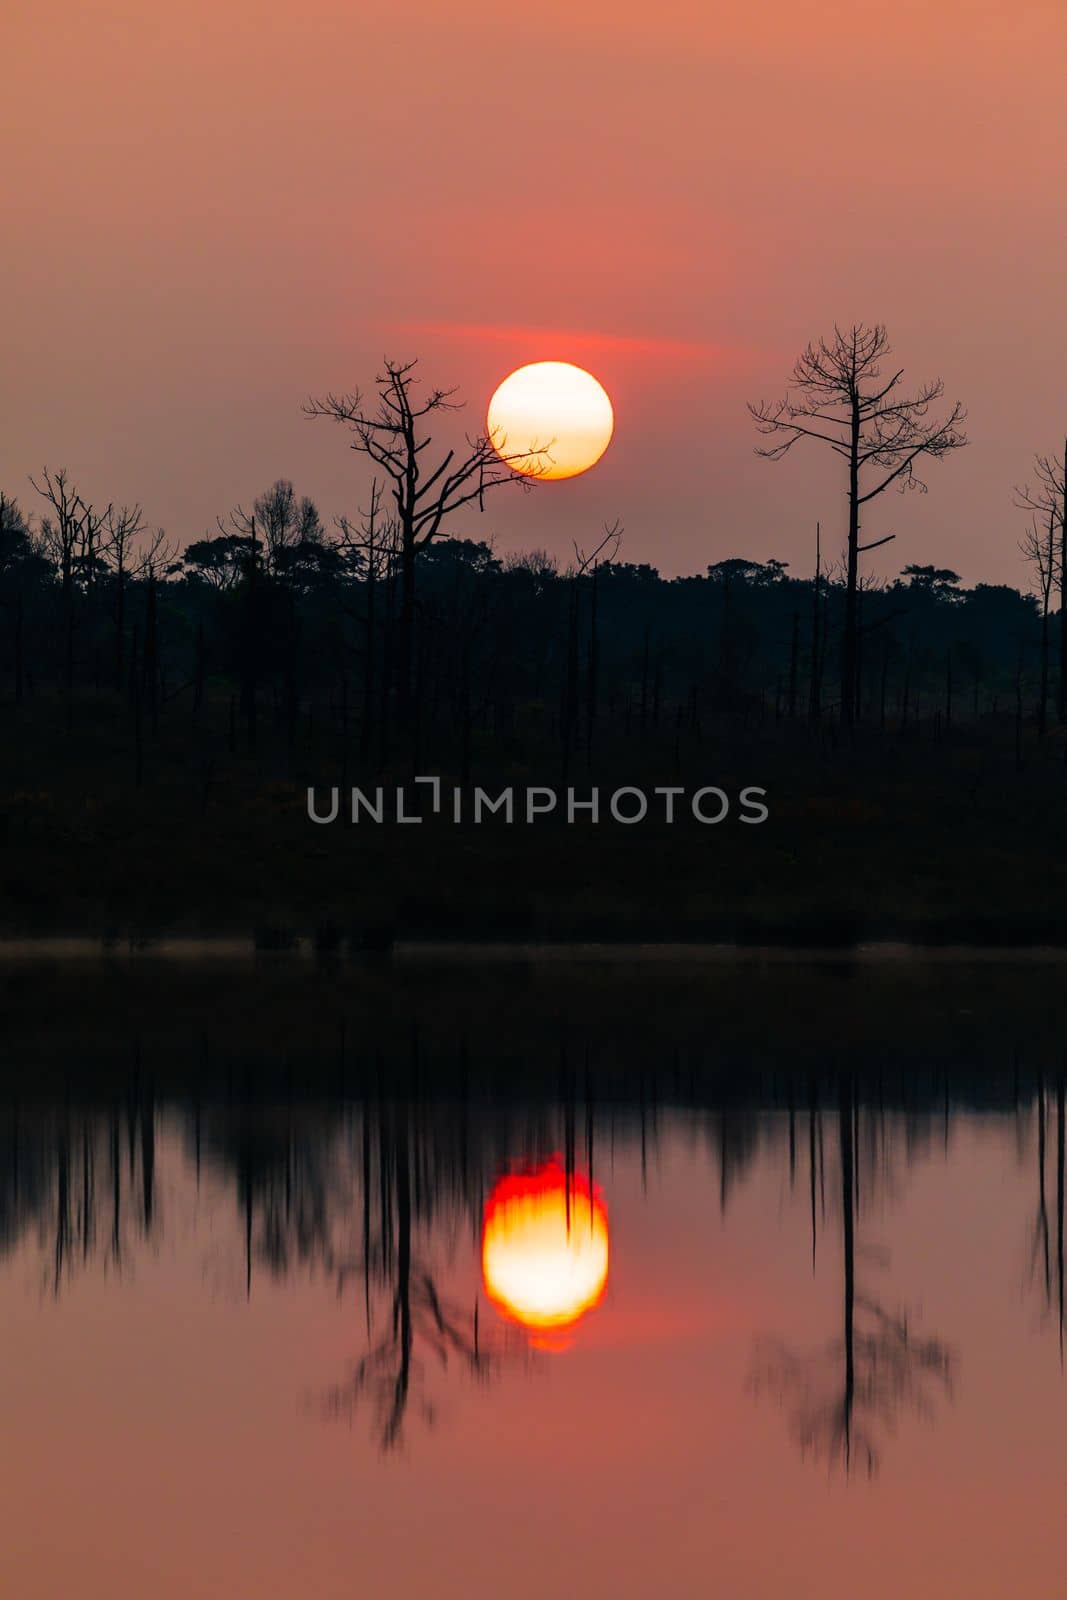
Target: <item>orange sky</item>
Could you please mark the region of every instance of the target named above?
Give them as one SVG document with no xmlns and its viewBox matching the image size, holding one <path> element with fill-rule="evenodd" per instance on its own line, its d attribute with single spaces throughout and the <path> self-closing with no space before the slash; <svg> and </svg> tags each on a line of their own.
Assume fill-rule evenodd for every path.
<svg viewBox="0 0 1067 1600">
<path fill-rule="evenodd" d="M 0 485 L 30 500 L 26 473 L 65 461 L 95 499 L 138 499 L 182 542 L 283 473 L 330 514 L 354 508 L 363 483 L 339 436 L 298 414 L 305 393 L 368 381 L 381 355 L 421 355 L 435 382 L 461 384 L 477 426 L 489 394 L 509 368 L 533 356 L 575 360 L 597 372 L 616 402 L 617 438 L 589 477 L 502 498 L 458 532 L 495 537 L 501 550 L 538 543 L 565 552 L 617 516 L 627 527 L 623 555 L 674 573 L 732 554 L 777 555 L 807 571 L 814 518 L 839 534 L 842 502 L 829 462 L 799 454 L 776 468 L 755 459 L 745 400 L 779 393 L 798 348 L 836 320 L 883 319 L 915 379 L 938 373 L 969 408 L 973 448 L 931 473 L 931 495 L 880 501 L 866 526 L 899 535 L 881 569 L 932 559 L 977 578 L 1023 581 L 1010 486 L 1025 477 L 1033 450 L 1055 451 L 1066 427 L 1064 311 L 1067 13 L 1059 0 L 766 0 L 760 5 L 590 0 L 513 9 L 467 0 L 458 17 L 431 0 L 392 0 L 373 15 L 352 0 L 151 0 L 7 0 L 3 33 L 8 70 L 0 107 L 4 216 Z"/>
</svg>

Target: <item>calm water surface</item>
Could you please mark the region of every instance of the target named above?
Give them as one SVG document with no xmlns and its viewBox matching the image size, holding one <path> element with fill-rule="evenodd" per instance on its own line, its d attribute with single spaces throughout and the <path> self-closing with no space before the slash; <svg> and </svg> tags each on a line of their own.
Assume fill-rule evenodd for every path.
<svg viewBox="0 0 1067 1600">
<path fill-rule="evenodd" d="M 157 1087 L 142 1062 L 104 1093 L 11 1093 L 0 1105 L 0 1318 L 3 1335 L 0 1590 L 21 1600 L 254 1597 L 591 1596 L 871 1597 L 1063 1600 L 1067 1385 L 1064 1369 L 1064 1094 L 1062 1077 L 1006 1061 L 999 1079 L 932 1074 L 908 1093 L 847 1067 L 681 1090 L 657 1088 L 651 1066 L 629 1093 L 598 1094 L 595 1066 L 568 1065 L 552 1092 L 435 1095 L 426 1081 L 392 1093 L 388 1061 L 341 1094 L 251 1096 L 233 1086 Z"/>
</svg>

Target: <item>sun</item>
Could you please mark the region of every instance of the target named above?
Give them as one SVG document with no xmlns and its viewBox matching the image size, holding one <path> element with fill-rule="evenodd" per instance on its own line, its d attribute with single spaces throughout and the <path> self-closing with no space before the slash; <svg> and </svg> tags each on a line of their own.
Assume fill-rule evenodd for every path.
<svg viewBox="0 0 1067 1600">
<path fill-rule="evenodd" d="M 609 1261 L 608 1216 L 599 1192 L 577 1173 L 567 1177 L 559 1161 L 554 1159 L 535 1169 L 501 1178 L 486 1205 L 482 1243 L 483 1282 L 488 1295 L 502 1315 L 536 1332 L 568 1328 L 600 1302 L 606 1286 Z"/>
<path fill-rule="evenodd" d="M 609 396 L 598 380 L 582 368 L 566 362 L 545 361 L 520 367 L 501 383 L 490 400 L 487 417 L 487 434 L 497 453 L 520 475 L 540 479 L 566 479 L 586 472 L 600 460 L 612 439 L 615 417 Z"/>
</svg>

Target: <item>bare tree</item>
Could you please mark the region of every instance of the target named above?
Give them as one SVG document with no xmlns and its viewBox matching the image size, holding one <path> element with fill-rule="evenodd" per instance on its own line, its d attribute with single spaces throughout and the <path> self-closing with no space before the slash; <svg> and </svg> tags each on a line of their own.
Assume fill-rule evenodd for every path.
<svg viewBox="0 0 1067 1600">
<path fill-rule="evenodd" d="M 435 460 L 428 454 L 434 439 L 428 430 L 438 416 L 461 409 L 454 389 L 433 388 L 420 395 L 416 361 L 399 363 L 387 360 L 375 381 L 376 394 L 367 397 L 359 390 L 310 399 L 303 408 L 307 417 L 326 417 L 342 424 L 350 433 L 352 449 L 370 458 L 390 480 L 398 527 L 401 589 L 396 677 L 404 719 L 409 716 L 412 682 L 417 552 L 439 535 L 449 518 L 468 504 L 483 506 L 486 492 L 507 482 L 528 483 L 510 464 L 522 461 L 524 472 L 530 473 L 529 463 L 549 453 L 532 442 L 513 456 L 501 455 L 487 433 L 466 436 L 464 449 L 449 448 Z"/>
<path fill-rule="evenodd" d="M 504 557 L 503 567 L 506 572 L 521 572 L 528 576 L 536 592 L 541 593 L 559 577 L 559 563 L 557 557 L 543 548 L 535 548 L 527 551 L 509 553 Z"/>
<path fill-rule="evenodd" d="M 112 510 L 110 506 L 98 515 L 71 482 L 66 467 L 53 472 L 45 466 L 40 483 L 31 476 L 30 481 L 34 489 L 51 506 L 51 514 L 44 517 L 41 526 L 41 540 L 43 548 L 59 572 L 64 599 L 70 596 L 78 573 L 92 563 L 98 533 Z"/>
<path fill-rule="evenodd" d="M 41 484 L 31 477 L 31 484 L 52 509 L 52 515 L 42 519 L 40 534 L 42 547 L 60 573 L 65 639 L 65 692 L 67 725 L 71 725 L 73 710 L 74 644 L 75 625 L 74 604 L 76 582 L 79 577 L 87 587 L 91 587 L 99 557 L 99 538 L 111 515 L 111 505 L 98 514 L 74 487 L 65 468 L 53 472 L 44 467 Z"/>
<path fill-rule="evenodd" d="M 362 574 L 364 595 L 363 621 L 363 699 L 360 738 L 360 756 L 365 759 L 369 754 L 373 735 L 376 699 L 376 664 L 379 621 L 378 591 L 383 582 L 388 583 L 387 600 L 390 596 L 398 546 L 398 529 L 396 518 L 382 518 L 383 487 L 375 478 L 372 482 L 368 508 L 360 511 L 358 523 L 343 515 L 336 520 L 337 542 L 346 566 Z M 385 621 L 387 627 L 391 619 L 387 610 Z"/>
<path fill-rule="evenodd" d="M 609 565 L 616 560 L 621 543 L 623 530 L 617 518 L 614 523 L 604 525 L 603 534 L 595 547 L 588 551 L 574 543 L 575 567 L 571 587 L 566 680 L 563 705 L 562 734 L 564 772 L 569 764 L 571 738 L 577 724 L 579 689 L 578 683 L 580 600 L 584 578 L 589 577 L 589 623 L 586 684 L 586 761 L 591 760 L 598 685 L 599 652 L 597 571 L 601 564 Z"/>
<path fill-rule="evenodd" d="M 102 550 L 111 567 L 115 583 L 115 646 L 114 667 L 116 692 L 121 693 L 124 679 L 126 587 L 134 573 L 136 561 L 135 546 L 144 531 L 143 513 L 139 504 L 110 510 Z"/>
<path fill-rule="evenodd" d="M 1016 489 L 1015 502 L 1020 509 L 1032 511 L 1042 524 L 1047 520 L 1052 539 L 1058 524 L 1059 535 L 1055 558 L 1059 604 L 1059 661 L 1057 707 L 1058 721 L 1067 720 L 1067 495 L 1064 490 L 1067 479 L 1067 440 L 1062 460 L 1058 463 L 1052 456 L 1035 456 L 1036 484 L 1032 487 L 1028 484 Z M 1029 560 L 1033 559 L 1026 539 L 1023 549 Z"/>
<path fill-rule="evenodd" d="M 265 567 L 270 574 L 277 575 L 284 569 L 285 554 L 304 544 L 319 544 L 322 538 L 322 525 L 317 508 L 307 495 L 298 499 L 291 481 L 279 478 L 269 489 L 255 500 L 252 514 L 263 541 Z M 250 520 L 239 508 L 235 516 L 243 518 L 246 531 Z"/>
<path fill-rule="evenodd" d="M 848 511 L 845 608 L 841 658 L 841 714 L 846 726 L 854 723 L 856 708 L 858 556 L 889 541 L 892 535 L 860 546 L 861 508 L 889 488 L 926 490 L 916 470 L 923 459 L 939 460 L 967 442 L 961 426 L 966 414 L 958 401 L 942 419 L 930 418 L 931 407 L 943 396 L 944 386 L 940 379 L 924 384 L 914 395 L 901 395 L 902 368 L 883 375 L 883 363 L 892 351 L 883 325 L 855 324 L 845 331 L 835 326 L 833 337 L 807 346 L 792 370 L 795 393 L 776 403 L 762 402 L 748 406 L 760 432 L 774 441 L 756 452 L 769 460 L 780 460 L 801 439 L 823 442 L 846 462 Z"/>
<path fill-rule="evenodd" d="M 1050 508 L 1047 513 L 1047 526 L 1043 527 L 1035 514 L 1020 544 L 1020 550 L 1031 569 L 1041 611 L 1040 666 L 1040 681 L 1038 715 L 1038 733 L 1043 738 L 1046 731 L 1049 687 L 1049 618 L 1052 590 L 1058 567 L 1056 547 L 1056 511 Z"/>
<path fill-rule="evenodd" d="M 138 552 L 132 574 L 138 579 L 160 581 L 165 577 L 174 575 L 180 568 L 176 545 L 168 539 L 165 529 L 157 528 L 147 539 Z"/>
</svg>

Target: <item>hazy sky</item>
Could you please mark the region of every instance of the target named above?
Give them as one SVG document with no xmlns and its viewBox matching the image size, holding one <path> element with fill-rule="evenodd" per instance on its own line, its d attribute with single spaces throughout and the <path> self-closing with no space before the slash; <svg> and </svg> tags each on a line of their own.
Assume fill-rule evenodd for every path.
<svg viewBox="0 0 1067 1600">
<path fill-rule="evenodd" d="M 971 448 L 930 472 L 930 495 L 883 498 L 866 521 L 869 537 L 898 533 L 876 571 L 931 559 L 976 580 L 1024 581 L 1011 491 L 1037 450 L 1058 450 L 1067 424 L 1065 324 L 1067 6 L 1055 0 L 765 0 L 759 5 L 710 0 L 541 0 L 533 6 L 393 0 L 374 8 L 348 0 L 5 0 L 0 135 L 5 248 L 0 252 L 0 485 L 32 502 L 26 473 L 65 462 L 94 499 L 139 500 L 182 543 L 283 474 L 331 515 L 358 505 L 367 479 L 337 431 L 299 415 L 307 393 L 369 383 L 383 354 L 420 357 L 434 382 L 461 385 L 474 429 L 497 382 L 521 361 L 552 356 L 591 367 L 616 402 L 617 436 L 603 463 L 585 478 L 502 495 L 455 530 L 511 549 L 538 544 L 565 553 L 617 516 L 626 527 L 623 555 L 676 573 L 731 555 L 779 556 L 808 571 L 817 516 L 835 548 L 844 522 L 840 482 L 815 446 L 775 467 L 756 458 L 745 400 L 780 394 L 799 348 L 837 321 L 883 320 L 911 377 L 939 375 L 968 408 Z"/>
</svg>

